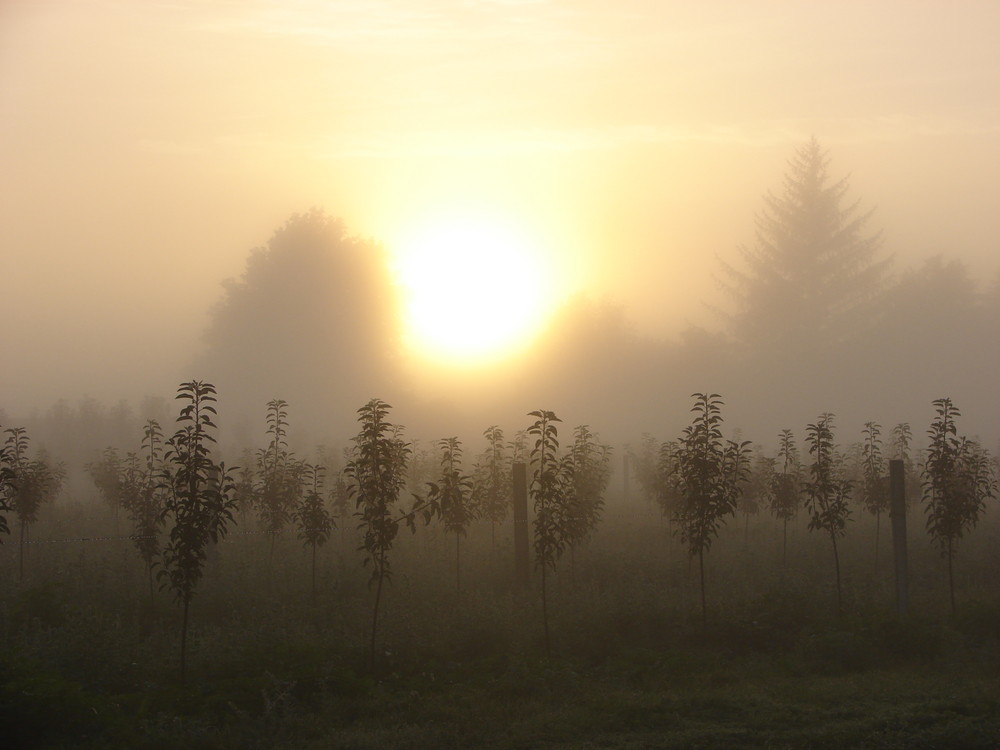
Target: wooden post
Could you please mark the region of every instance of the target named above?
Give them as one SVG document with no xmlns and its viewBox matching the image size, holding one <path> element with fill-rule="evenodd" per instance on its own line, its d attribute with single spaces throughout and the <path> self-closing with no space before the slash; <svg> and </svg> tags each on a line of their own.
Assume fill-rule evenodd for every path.
<svg viewBox="0 0 1000 750">
<path fill-rule="evenodd" d="M 895 575 L 896 579 L 896 602 L 898 615 L 907 615 L 909 605 L 908 596 L 908 571 L 906 525 L 906 506 L 904 465 L 902 460 L 889 460 L 890 476 L 890 513 L 892 529 Z"/>
<path fill-rule="evenodd" d="M 530 581 L 528 517 L 527 513 L 528 503 L 526 464 L 519 462 L 513 464 L 513 474 L 512 478 L 513 486 L 514 543 L 515 551 L 515 584 L 523 588 L 527 588 Z"/>
</svg>

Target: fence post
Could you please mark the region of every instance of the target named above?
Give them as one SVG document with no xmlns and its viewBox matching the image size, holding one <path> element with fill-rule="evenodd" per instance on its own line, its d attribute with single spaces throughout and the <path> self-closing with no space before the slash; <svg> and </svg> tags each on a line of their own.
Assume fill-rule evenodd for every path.
<svg viewBox="0 0 1000 750">
<path fill-rule="evenodd" d="M 906 615 L 909 607 L 908 594 L 908 573 L 906 523 L 906 506 L 904 464 L 902 460 L 889 460 L 890 476 L 890 499 L 891 503 L 890 512 L 892 530 L 896 587 L 896 602 L 898 615 Z"/>
<path fill-rule="evenodd" d="M 513 488 L 514 544 L 515 552 L 515 584 L 523 588 L 527 588 L 530 580 L 529 551 L 528 543 L 527 486 L 526 464 L 522 462 L 513 463 L 512 473 Z"/>
</svg>

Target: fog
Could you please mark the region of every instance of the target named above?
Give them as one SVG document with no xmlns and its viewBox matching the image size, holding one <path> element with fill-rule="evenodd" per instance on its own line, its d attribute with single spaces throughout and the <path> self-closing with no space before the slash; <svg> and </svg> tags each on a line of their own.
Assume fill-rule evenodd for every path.
<svg viewBox="0 0 1000 750">
<path fill-rule="evenodd" d="M 726 401 L 726 424 L 766 443 L 783 427 L 800 430 L 820 412 L 833 412 L 849 441 L 867 420 L 926 427 L 935 397 L 950 396 L 963 409 L 962 430 L 997 445 L 998 334 L 1000 91 L 1000 9 L 993 3 L 730 4 L 422 1 L 391 9 L 380 3 L 80 3 L 12 1 L 0 8 L 0 248 L 3 270 L 0 403 L 5 426 L 72 408 L 128 409 L 139 420 L 183 380 L 208 379 L 220 387 L 220 422 L 238 440 L 260 443 L 266 400 L 283 397 L 304 440 L 341 439 L 352 433 L 355 408 L 376 395 L 392 403 L 410 433 L 430 439 L 458 432 L 471 441 L 489 424 L 522 429 L 532 408 L 554 409 L 569 424 L 587 423 L 609 441 L 634 441 L 645 431 L 667 439 L 684 428 L 692 392 L 718 391 Z M 827 155 L 830 181 L 848 180 L 842 208 L 857 203 L 886 267 L 868 323 L 813 348 L 757 346 L 733 329 L 734 302 L 719 282 L 725 263 L 739 269 L 770 194 L 781 195 L 790 160 L 814 137 Z M 454 215 L 485 208 L 530 235 L 556 273 L 549 290 L 555 311 L 509 356 L 478 367 L 439 362 L 403 347 L 393 256 L 425 214 Z M 364 248 L 353 262 L 339 249 L 318 266 L 303 257 L 254 282 L 248 263 L 294 217 L 318 211 L 343 229 L 332 247 Z M 519 304 L 513 288 L 497 305 Z"/>
</svg>

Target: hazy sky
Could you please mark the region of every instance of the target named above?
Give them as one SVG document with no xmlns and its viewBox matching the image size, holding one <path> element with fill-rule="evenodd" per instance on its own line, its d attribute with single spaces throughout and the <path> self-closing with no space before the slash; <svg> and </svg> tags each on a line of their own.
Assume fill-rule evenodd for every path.
<svg viewBox="0 0 1000 750">
<path fill-rule="evenodd" d="M 641 331 L 667 335 L 708 318 L 702 301 L 712 301 L 716 256 L 733 258 L 739 243 L 750 242 L 762 193 L 779 187 L 787 158 L 813 133 L 830 150 L 834 176 L 851 175 L 852 195 L 876 211 L 871 223 L 904 267 L 939 252 L 966 259 L 976 273 L 994 274 L 1000 265 L 1000 2 L 592 2 L 588 0 L 224 1 L 1 0 L 0 15 L 0 252 L 3 272 L 0 405 L 10 413 L 87 393 L 106 400 L 174 390 L 185 348 L 195 346 L 222 279 L 240 275 L 249 248 L 263 244 L 290 214 L 317 205 L 343 218 L 352 232 L 384 241 L 391 253 L 423 220 L 486 212 L 531 237 L 556 271 L 552 294 L 560 299 L 579 289 L 623 301 Z"/>
</svg>

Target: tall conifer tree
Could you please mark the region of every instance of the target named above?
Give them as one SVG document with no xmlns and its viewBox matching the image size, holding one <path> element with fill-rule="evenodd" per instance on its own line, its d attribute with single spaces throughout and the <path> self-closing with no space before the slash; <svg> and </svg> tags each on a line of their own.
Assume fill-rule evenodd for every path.
<svg viewBox="0 0 1000 750">
<path fill-rule="evenodd" d="M 870 321 L 891 260 L 878 258 L 881 236 L 866 229 L 872 212 L 861 211 L 858 202 L 847 202 L 848 178 L 832 181 L 828 171 L 829 157 L 814 136 L 791 158 L 781 194 L 766 193 L 764 210 L 757 216 L 755 244 L 740 249 L 741 264 L 723 264 L 720 280 L 737 305 L 731 319 L 733 333 L 744 343 L 802 351 L 819 350 L 828 344 L 848 339 Z"/>
</svg>

